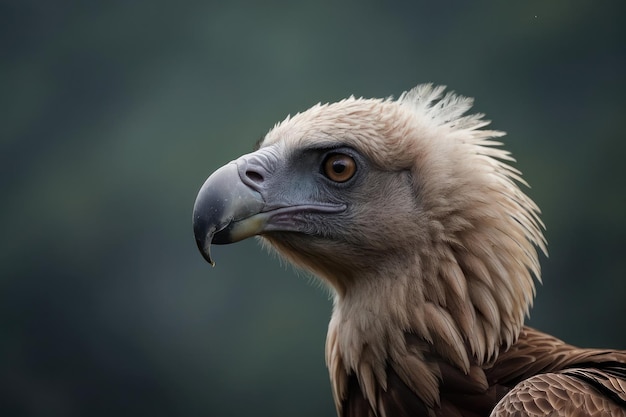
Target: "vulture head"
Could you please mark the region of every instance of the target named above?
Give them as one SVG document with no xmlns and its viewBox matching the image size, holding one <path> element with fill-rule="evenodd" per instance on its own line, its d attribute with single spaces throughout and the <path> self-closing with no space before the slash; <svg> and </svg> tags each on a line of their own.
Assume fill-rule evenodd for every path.
<svg viewBox="0 0 626 417">
<path fill-rule="evenodd" d="M 278 124 L 261 140 L 256 151 L 236 159 L 214 172 L 200 189 L 193 212 L 194 234 L 200 251 L 211 264 L 210 245 L 232 243 L 255 235 L 299 268 L 306 269 L 328 284 L 334 295 L 333 315 L 329 327 L 326 351 L 336 405 L 341 414 L 352 389 L 356 389 L 378 416 L 384 396 L 400 385 L 430 408 L 438 403 L 442 373 L 441 362 L 467 375 L 474 365 L 484 366 L 494 361 L 500 351 L 516 341 L 534 296 L 534 279 L 541 277 L 537 249 L 546 250 L 538 208 L 518 185 L 525 184 L 518 171 L 510 165 L 513 160 L 496 139 L 505 133 L 484 128 L 490 123 L 480 114 L 466 114 L 474 101 L 431 85 L 422 85 L 402 94 L 397 100 L 350 98 L 331 104 L 319 104 Z"/>
</svg>

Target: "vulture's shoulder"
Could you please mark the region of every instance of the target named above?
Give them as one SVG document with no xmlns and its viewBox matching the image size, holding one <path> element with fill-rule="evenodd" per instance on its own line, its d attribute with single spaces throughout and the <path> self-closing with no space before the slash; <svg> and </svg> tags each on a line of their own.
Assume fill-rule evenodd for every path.
<svg viewBox="0 0 626 417">
<path fill-rule="evenodd" d="M 593 349 L 583 349 L 568 344 L 555 337 L 529 327 L 524 327 L 520 334 L 518 341 L 508 349 L 502 352 L 493 366 L 486 369 L 486 374 L 491 385 L 502 384 L 510 386 L 538 374 L 564 371 L 575 368 L 594 370 L 606 369 L 618 377 L 626 378 L 626 351 Z"/>
<path fill-rule="evenodd" d="M 582 349 L 569 345 L 554 337 L 525 326 L 518 342 L 501 354 L 493 366 L 485 371 L 490 385 L 500 387 L 501 391 L 506 393 L 494 410 L 491 416 L 500 417 L 516 415 L 537 416 L 626 416 L 626 351 L 589 349 Z"/>
<path fill-rule="evenodd" d="M 499 417 L 516 415 L 539 416 L 626 416 L 626 352 L 613 350 L 580 349 L 531 328 L 525 327 L 516 343 L 501 354 L 491 366 L 487 367 L 472 364 L 467 374 L 433 353 L 424 359 L 436 367 L 440 382 L 438 403 L 428 404 L 407 385 L 390 364 L 386 368 L 387 378 L 386 387 L 377 387 L 376 402 L 379 413 L 375 414 L 363 392 L 356 376 L 349 375 L 346 386 L 346 394 L 342 407 L 344 417 L 387 415 L 401 417 L 407 416 L 454 417 L 494 416 Z"/>
</svg>

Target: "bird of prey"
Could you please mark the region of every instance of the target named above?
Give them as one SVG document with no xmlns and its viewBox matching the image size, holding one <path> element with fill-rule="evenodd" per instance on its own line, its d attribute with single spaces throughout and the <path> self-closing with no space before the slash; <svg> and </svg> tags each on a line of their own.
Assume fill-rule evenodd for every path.
<svg viewBox="0 0 626 417">
<path fill-rule="evenodd" d="M 626 416 L 626 351 L 577 348 L 523 324 L 535 294 L 535 280 L 541 280 L 538 253 L 547 251 L 538 207 L 519 187 L 526 184 L 497 139 L 505 133 L 488 129 L 482 114 L 467 114 L 474 101 L 427 83 L 402 94 L 397 100 L 350 98 L 334 103 L 317 105 L 276 125 L 258 144 L 257 149 L 221 167 L 208 178 L 198 193 L 193 212 L 194 239 L 206 260 L 211 263 L 210 245 L 235 242 L 255 235 L 296 266 L 309 271 L 329 286 L 333 295 L 333 310 L 326 343 L 326 356 L 337 414 L 344 417 L 473 416 Z"/>
</svg>

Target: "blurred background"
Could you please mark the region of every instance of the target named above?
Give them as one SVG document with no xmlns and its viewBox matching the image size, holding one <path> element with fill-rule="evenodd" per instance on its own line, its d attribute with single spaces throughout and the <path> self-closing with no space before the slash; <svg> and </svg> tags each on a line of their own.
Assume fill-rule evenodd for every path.
<svg viewBox="0 0 626 417">
<path fill-rule="evenodd" d="M 0 1 L 0 183 L 2 187 L 0 255 L 0 412 L 6 416 L 333 416 L 334 411 L 324 359 L 324 344 L 331 307 L 327 290 L 268 255 L 253 240 L 214 249 L 216 268 L 205 263 L 194 245 L 190 215 L 197 190 L 213 170 L 250 149 L 275 123 L 318 102 L 334 101 L 350 95 L 373 97 L 395 96 L 421 82 L 436 82 L 476 99 L 475 111 L 485 112 L 495 128 L 509 132 L 505 141 L 532 187 L 529 192 L 543 210 L 551 257 L 542 259 L 544 278 L 529 323 L 578 345 L 626 348 L 626 177 L 624 125 L 626 106 L 626 4 L 622 1 L 533 0 L 520 2 L 458 1 L 435 2 L 399 1 L 292 2 L 136 1 L 82 2 Z"/>
</svg>

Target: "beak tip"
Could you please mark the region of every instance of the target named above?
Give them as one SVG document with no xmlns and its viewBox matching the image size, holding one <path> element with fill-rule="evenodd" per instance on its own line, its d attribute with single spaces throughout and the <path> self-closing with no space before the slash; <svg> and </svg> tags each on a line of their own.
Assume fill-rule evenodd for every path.
<svg viewBox="0 0 626 417">
<path fill-rule="evenodd" d="M 215 267 L 215 262 L 211 257 L 208 247 L 206 251 L 202 250 L 201 251 L 203 258 L 212 266 L 210 267 Z"/>
<path fill-rule="evenodd" d="M 192 216 L 193 230 L 197 246 L 203 257 L 211 266 L 216 266 L 210 254 L 211 245 L 232 243 L 255 234 L 256 230 L 253 226 L 259 222 L 244 221 L 260 213 L 265 203 L 260 193 L 242 181 L 237 163 L 230 163 L 217 170 L 209 176 L 200 189 L 195 201 Z M 243 220 L 237 229 L 235 219 Z M 233 228 L 239 230 L 238 234 L 233 232 Z"/>
<path fill-rule="evenodd" d="M 212 238 L 212 234 L 209 236 L 204 237 L 206 238 L 200 239 L 196 238 L 196 243 L 199 250 L 203 258 L 213 267 L 215 266 L 215 263 L 211 256 L 210 250 L 211 246 Z"/>
<path fill-rule="evenodd" d="M 215 266 L 215 262 L 211 257 L 210 253 L 206 252 L 203 252 L 202 254 L 204 259 L 213 267 Z"/>
</svg>

